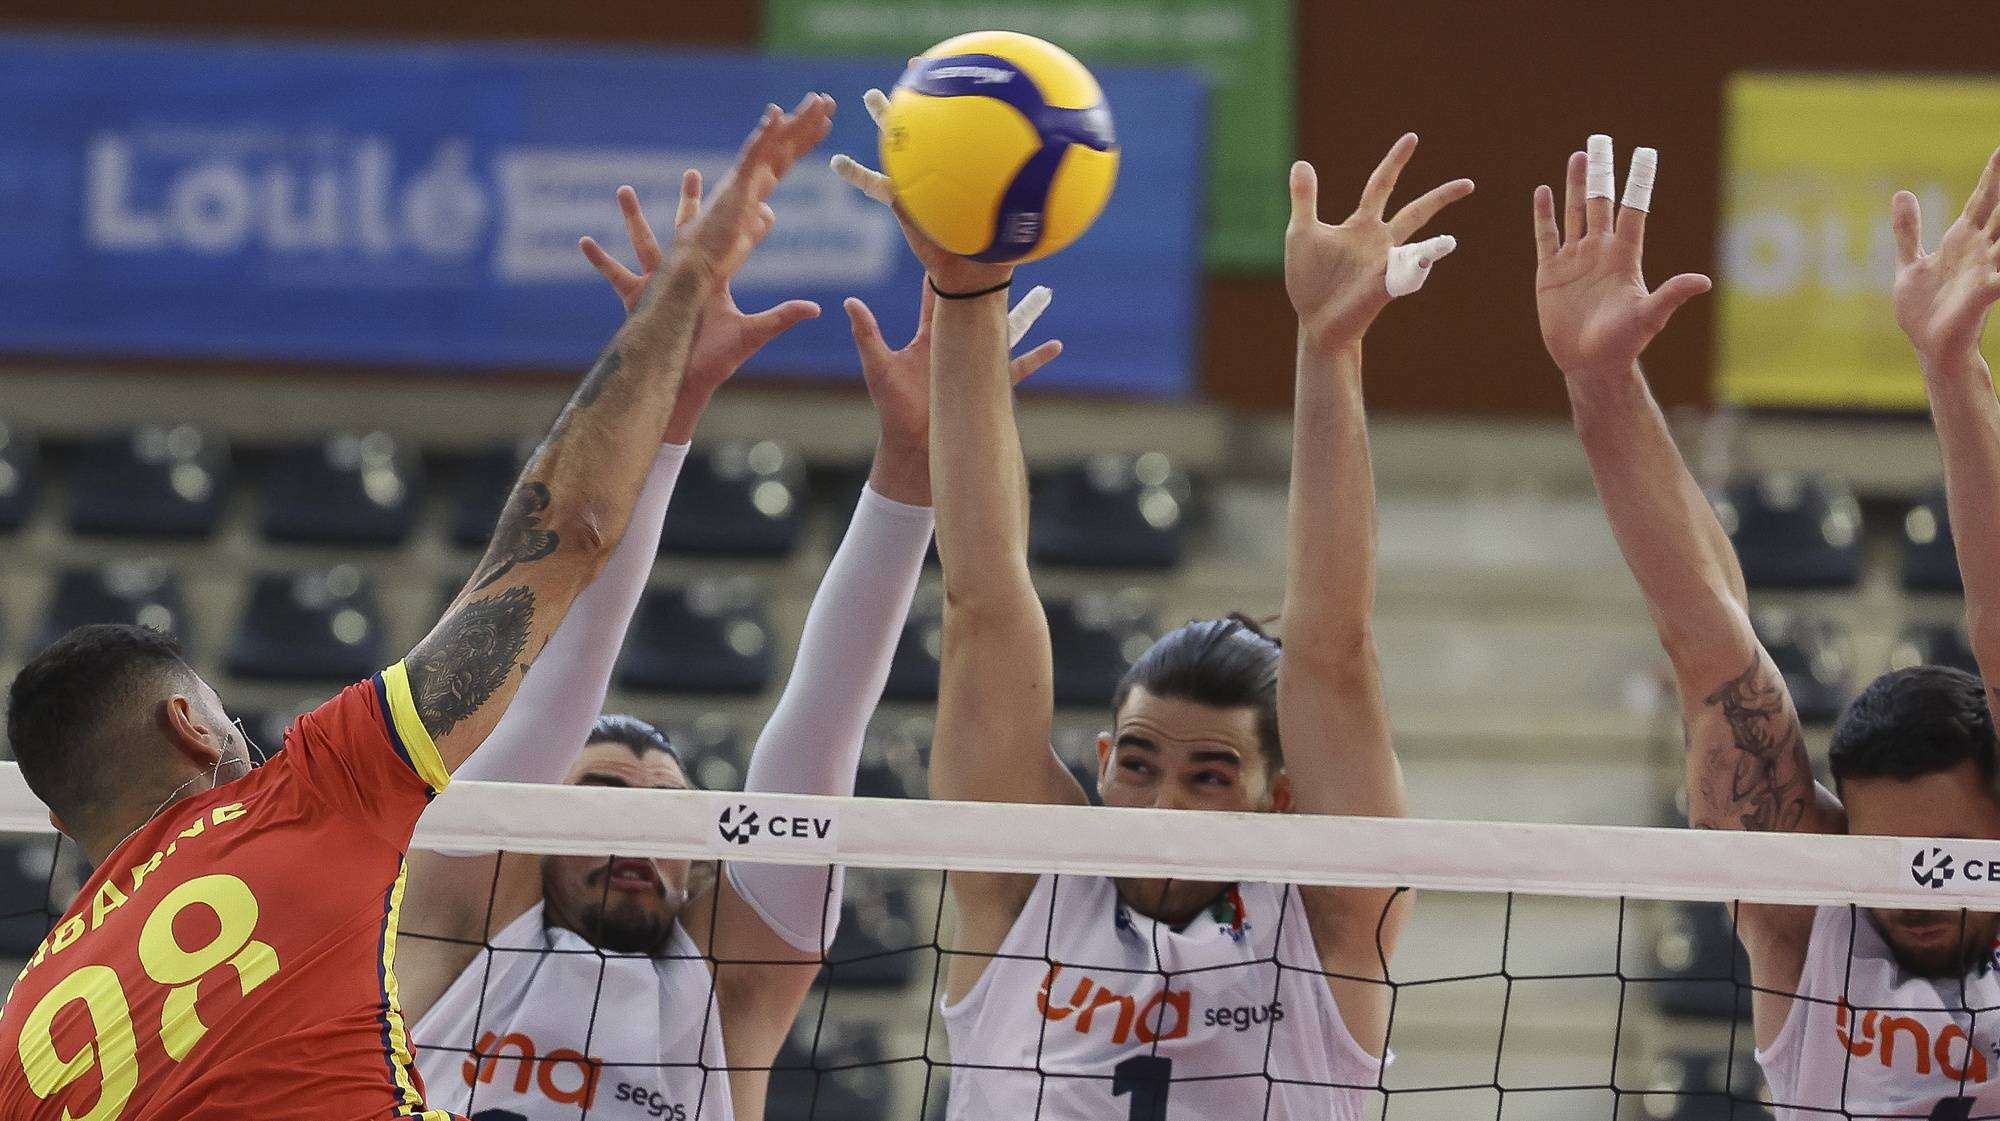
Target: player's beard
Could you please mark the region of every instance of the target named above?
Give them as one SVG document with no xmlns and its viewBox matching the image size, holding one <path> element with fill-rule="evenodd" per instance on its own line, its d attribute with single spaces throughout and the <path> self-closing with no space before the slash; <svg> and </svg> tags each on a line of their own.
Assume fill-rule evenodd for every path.
<svg viewBox="0 0 2000 1121">
<path fill-rule="evenodd" d="M 1932 979 L 1956 978 L 1992 962 L 1996 930 L 2000 930 L 2000 914 L 1972 912 L 1965 913 L 1911 910 L 1871 910 L 1870 916 L 1900 967 L 1914 976 Z"/>
<path fill-rule="evenodd" d="M 620 899 L 595 902 L 583 908 L 579 923 L 586 929 L 578 932 L 594 946 L 611 953 L 658 956 L 665 951 L 672 924 L 672 916 L 656 906 L 648 906 L 636 899 Z"/>
</svg>

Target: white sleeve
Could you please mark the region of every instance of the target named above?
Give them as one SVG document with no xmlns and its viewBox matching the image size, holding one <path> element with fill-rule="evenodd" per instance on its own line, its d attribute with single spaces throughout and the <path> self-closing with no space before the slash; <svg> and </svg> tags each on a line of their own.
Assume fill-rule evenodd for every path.
<svg viewBox="0 0 2000 1121">
<path fill-rule="evenodd" d="M 892 501 L 867 487 L 809 610 L 793 671 L 777 706 L 755 745 L 744 789 L 753 792 L 852 795 L 867 725 L 881 697 L 900 634 L 908 616 L 934 525 L 933 510 Z M 776 934 L 801 951 L 823 953 L 837 926 L 841 894 L 841 869 L 731 862 L 726 872 L 739 895 Z"/>
<path fill-rule="evenodd" d="M 555 784 L 563 781 L 583 749 L 602 708 L 624 636 L 644 592 L 656 558 L 668 503 L 689 449 L 688 444 L 662 444 L 621 539 L 599 574 L 579 595 L 525 675 L 520 688 L 490 735 L 455 772 L 455 779 Z"/>
</svg>

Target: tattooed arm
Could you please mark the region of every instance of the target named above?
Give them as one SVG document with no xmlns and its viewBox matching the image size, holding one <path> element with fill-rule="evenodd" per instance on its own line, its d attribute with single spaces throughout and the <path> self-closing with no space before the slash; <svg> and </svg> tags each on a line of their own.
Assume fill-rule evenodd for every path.
<svg viewBox="0 0 2000 1121">
<path fill-rule="evenodd" d="M 680 232 L 665 265 L 562 412 L 515 486 L 486 554 L 442 620 L 405 660 L 419 715 L 451 770 L 464 761 L 498 722 L 527 668 L 621 537 L 677 398 L 701 308 L 715 287 L 726 282 L 772 225 L 767 198 L 780 177 L 828 132 L 832 99 L 811 94 L 790 115 L 769 109 L 707 210 Z"/>
<path fill-rule="evenodd" d="M 1565 377 L 1576 425 L 1613 532 L 1642 592 L 1677 677 L 1688 743 L 1688 793 L 1691 823 L 1699 828 L 1837 832 L 1842 828 L 1837 801 L 1815 787 L 1795 710 L 1781 677 L 1754 635 L 1742 596 L 1740 567 L 1699 487 L 1683 461 L 1639 367 L 1640 354 L 1680 304 L 1708 288 L 1707 278 L 1683 274 L 1649 291 L 1640 272 L 1646 211 L 1627 205 L 1615 218 L 1610 197 L 1585 198 L 1585 153 L 1569 157 L 1564 230 L 1558 233 L 1552 192 L 1545 186 L 1536 190 L 1537 304 L 1545 345 Z M 1811 909 L 1744 905 L 1737 924 L 1759 988 L 1755 1016 L 1760 1046 L 1774 1040 L 1793 1003 L 1780 992 L 1796 989 L 1811 928 Z"/>
</svg>

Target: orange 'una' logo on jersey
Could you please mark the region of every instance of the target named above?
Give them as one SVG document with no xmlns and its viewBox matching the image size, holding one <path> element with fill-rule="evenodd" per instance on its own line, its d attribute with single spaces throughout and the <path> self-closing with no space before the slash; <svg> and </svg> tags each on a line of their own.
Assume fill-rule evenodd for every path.
<svg viewBox="0 0 2000 1121">
<path fill-rule="evenodd" d="M 533 1040 L 524 1034 L 511 1033 L 499 1038 L 490 1029 L 480 1038 L 472 1055 L 462 1066 L 462 1074 L 469 1088 L 477 1082 L 492 1083 L 498 1063 L 504 1060 L 515 1065 L 514 1087 L 515 1093 L 527 1093 L 531 1080 L 552 1103 L 582 1105 L 587 1109 L 593 1105 L 602 1065 L 601 1060 L 567 1048 L 559 1048 L 541 1057 Z M 565 1074 L 563 1080 L 577 1082 L 573 1088 L 565 1088 L 558 1084 L 558 1074 L 565 1068 L 573 1068 L 574 1074 Z M 510 1047 L 518 1051 L 512 1058 L 504 1055 Z"/>
<path fill-rule="evenodd" d="M 1053 995 L 1060 992 L 1057 982 L 1064 969 L 1062 964 L 1052 962 L 1040 986 L 1037 996 L 1037 1009 L 1050 1022 L 1066 1021 L 1074 1014 L 1073 1026 L 1079 1033 L 1090 1034 L 1098 1011 L 1109 1008 L 1117 1011 L 1111 1042 L 1122 1045 L 1134 1039 L 1146 1043 L 1184 1038 L 1188 1033 L 1191 1000 L 1187 992 L 1158 991 L 1142 1003 L 1134 996 L 1117 993 L 1086 975 L 1081 976 L 1064 1003 L 1057 1004 Z M 1170 1011 L 1173 1015 L 1172 1028 L 1165 1028 Z"/>
<path fill-rule="evenodd" d="M 1857 1030 L 1850 1032 L 1851 1009 L 1844 997 L 1837 1002 L 1835 1035 L 1839 1043 L 1855 1058 L 1877 1057 L 1884 1067 L 1894 1068 L 1899 1051 L 1898 1037 L 1907 1038 L 1918 1075 L 1929 1075 L 1935 1069 L 1946 1078 L 1961 1082 L 1983 1083 L 1990 1077 L 1987 1055 L 1972 1047 L 1966 1032 L 1955 1024 L 1946 1025 L 1934 1038 L 1928 1024 L 1907 1015 L 1887 1015 L 1872 1009 L 1861 1013 Z M 1960 1065 L 1961 1058 L 1968 1056 L 1970 1064 Z"/>
</svg>

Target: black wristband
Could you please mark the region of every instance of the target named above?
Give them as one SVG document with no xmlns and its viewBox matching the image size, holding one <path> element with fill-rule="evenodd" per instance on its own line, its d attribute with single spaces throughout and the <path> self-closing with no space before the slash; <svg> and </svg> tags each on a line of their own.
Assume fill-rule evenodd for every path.
<svg viewBox="0 0 2000 1121">
<path fill-rule="evenodd" d="M 1011 287 L 1011 274 L 1008 279 L 990 287 L 974 291 L 958 293 L 948 292 L 938 287 L 934 279 L 927 275 L 927 281 L 933 293 L 939 298 L 949 300 L 964 300 L 973 299 L 1005 291 Z"/>
</svg>

